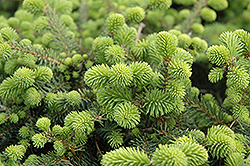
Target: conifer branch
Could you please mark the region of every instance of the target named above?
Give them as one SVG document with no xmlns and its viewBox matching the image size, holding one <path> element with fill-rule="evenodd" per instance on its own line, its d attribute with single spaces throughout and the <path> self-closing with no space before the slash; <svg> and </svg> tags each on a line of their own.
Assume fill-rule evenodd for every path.
<svg viewBox="0 0 250 166">
<path fill-rule="evenodd" d="M 178 129 L 180 129 L 183 115 L 182 113 L 181 115 L 179 115 L 178 125 Z"/>
<path fill-rule="evenodd" d="M 222 125 L 223 124 L 221 120 L 216 117 L 216 116 L 209 113 L 209 111 L 198 104 L 193 102 L 193 101 L 188 100 L 190 99 L 183 98 L 183 101 L 191 106 L 193 106 L 200 110 L 201 111 L 207 114 L 209 118 L 210 116 L 216 123 L 217 121 L 217 123 Z"/>
<path fill-rule="evenodd" d="M 170 137 L 171 138 L 176 138 L 174 136 L 166 131 L 162 130 L 164 131 L 157 129 L 158 132 L 166 135 Z"/>
<path fill-rule="evenodd" d="M 62 87 L 63 87 L 64 84 L 65 86 L 66 82 L 62 82 L 59 86 L 55 87 L 57 88 L 53 90 L 53 93 L 57 91 Z"/>
<path fill-rule="evenodd" d="M 189 17 L 182 23 L 183 33 L 188 33 L 190 30 L 194 22 L 199 16 L 202 8 L 207 5 L 207 4 L 206 0 L 200 0 L 196 2 L 193 8 L 193 10 Z"/>
<path fill-rule="evenodd" d="M 12 49 L 22 51 L 20 52 L 28 53 L 41 58 L 44 59 L 45 59 L 58 65 L 62 64 L 60 62 L 56 60 L 51 58 L 52 57 L 48 57 L 44 55 L 40 54 L 33 50 L 33 48 L 28 46 L 29 47 L 22 47 L 16 43 L 12 43 L 8 44 L 10 45 Z"/>
<path fill-rule="evenodd" d="M 10 127 L 12 128 L 8 128 L 8 130 L 3 131 L 5 132 L 0 133 L 0 137 L 7 133 L 8 132 L 21 125 L 22 124 L 15 124 L 17 125 Z"/>
<path fill-rule="evenodd" d="M 57 45 L 54 46 L 55 48 L 62 52 L 65 52 L 69 57 L 72 50 L 78 49 L 75 46 L 75 40 L 70 37 L 71 36 L 66 35 L 67 27 L 66 29 L 65 24 L 62 23 L 59 18 L 55 11 L 55 10 L 48 6 L 48 10 L 46 14 L 48 17 L 49 25 L 48 29 L 54 34 L 54 40 L 57 41 Z M 58 45 L 59 44 L 61 45 Z"/>
</svg>

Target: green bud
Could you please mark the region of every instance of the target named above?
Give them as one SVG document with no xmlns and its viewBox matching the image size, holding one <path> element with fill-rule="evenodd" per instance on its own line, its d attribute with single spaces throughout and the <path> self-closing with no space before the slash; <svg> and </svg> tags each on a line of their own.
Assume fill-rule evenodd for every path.
<svg viewBox="0 0 250 166">
<path fill-rule="evenodd" d="M 59 71 L 62 72 L 63 72 L 69 67 L 67 65 L 61 64 L 59 67 Z"/>
<path fill-rule="evenodd" d="M 198 50 L 200 47 L 201 43 L 201 39 L 198 37 L 194 37 L 193 39 L 192 37 L 192 41 L 191 45 L 194 50 Z"/>
<path fill-rule="evenodd" d="M 19 26 L 20 29 L 24 31 L 27 30 L 25 31 L 30 30 L 32 29 L 32 26 L 31 22 L 27 21 L 22 21 L 20 25 Z"/>
<path fill-rule="evenodd" d="M 24 0 L 22 5 L 24 9 L 31 13 L 35 13 L 43 11 L 45 7 L 45 5 L 44 1 L 38 0 Z"/>
<path fill-rule="evenodd" d="M 178 36 L 178 46 L 184 48 L 184 49 L 189 47 L 191 45 L 192 41 L 191 37 L 189 35 L 185 34 L 180 34 L 182 35 Z"/>
<path fill-rule="evenodd" d="M 19 134 L 22 138 L 26 138 L 29 137 L 29 131 L 30 131 L 28 127 L 24 126 L 22 126 L 19 130 Z"/>
<path fill-rule="evenodd" d="M 72 58 L 73 63 L 80 63 L 83 59 L 81 55 L 79 54 L 75 54 Z"/>
<path fill-rule="evenodd" d="M 6 122 L 6 114 L 4 113 L 0 113 L 0 125 Z"/>
<path fill-rule="evenodd" d="M 56 135 L 61 135 L 62 133 L 62 127 L 59 125 L 55 125 L 52 129 L 53 134 Z"/>
<path fill-rule="evenodd" d="M 169 33 L 174 35 L 178 37 L 178 36 L 182 34 L 180 30 L 172 29 L 168 31 Z"/>
<path fill-rule="evenodd" d="M 201 18 L 207 22 L 211 22 L 216 20 L 217 16 L 217 13 L 213 10 L 207 7 L 206 7 L 202 9 L 201 12 Z"/>
<path fill-rule="evenodd" d="M 64 60 L 65 65 L 69 66 L 72 65 L 73 61 L 72 58 L 68 57 Z"/>
<path fill-rule="evenodd" d="M 60 52 L 60 57 L 64 58 L 68 55 L 64 52 L 62 52 L 61 54 Z"/>
<path fill-rule="evenodd" d="M 46 143 L 47 143 L 47 139 L 45 135 L 41 133 L 37 134 L 35 134 L 32 138 L 32 139 L 34 146 L 35 147 L 39 148 L 43 148 Z"/>
<path fill-rule="evenodd" d="M 87 47 L 91 47 L 94 40 L 92 37 L 86 37 L 84 40 L 84 45 Z"/>
<path fill-rule="evenodd" d="M 143 8 L 139 7 L 130 7 L 132 8 L 127 8 L 126 12 L 125 10 L 125 15 L 127 19 L 136 23 L 137 23 L 141 22 L 144 18 L 145 16 L 145 12 Z"/>
<path fill-rule="evenodd" d="M 165 15 L 163 19 L 164 23 L 169 27 L 172 27 L 175 23 L 175 17 L 171 15 Z"/>
<path fill-rule="evenodd" d="M 83 54 L 83 59 L 86 60 L 88 59 L 88 55 L 87 54 Z"/>
<path fill-rule="evenodd" d="M 196 0 L 173 0 L 174 2 L 175 3 L 181 5 L 188 6 L 192 5 L 196 2 L 198 1 Z"/>
<path fill-rule="evenodd" d="M 228 1 L 226 0 L 209 0 L 208 3 L 208 5 L 217 11 L 221 11 L 226 9 L 228 6 Z"/>
<path fill-rule="evenodd" d="M 48 131 L 50 127 L 51 123 L 50 119 L 46 117 L 42 117 L 44 118 L 39 118 L 36 123 L 36 125 L 40 130 L 44 131 Z"/>
<path fill-rule="evenodd" d="M 204 26 L 202 24 L 198 23 L 194 23 L 192 26 L 192 31 L 193 29 L 194 33 L 198 34 L 202 34 L 204 31 Z"/>
<path fill-rule="evenodd" d="M 77 91 L 73 90 L 74 91 L 69 92 L 66 96 L 67 101 L 70 105 L 75 106 L 79 104 L 80 104 L 81 100 L 81 96 Z"/>
<path fill-rule="evenodd" d="M 18 27 L 20 23 L 20 20 L 18 18 L 14 17 L 10 17 L 7 21 L 8 25 L 9 25 L 14 28 L 14 27 Z"/>
<path fill-rule="evenodd" d="M 188 17 L 189 17 L 190 13 L 191 13 L 189 9 L 183 9 L 181 10 L 180 10 L 179 14 L 182 20 Z"/>
<path fill-rule="evenodd" d="M 66 151 L 66 149 L 63 144 L 63 143 L 59 141 L 55 141 L 53 146 L 56 151 L 56 152 L 59 156 L 63 156 Z"/>
<path fill-rule="evenodd" d="M 19 120 L 19 118 L 17 114 L 13 113 L 10 115 L 9 114 L 9 119 L 11 123 L 17 123 Z"/>
<path fill-rule="evenodd" d="M 116 13 L 114 14 L 109 15 L 109 16 L 106 20 L 106 25 L 110 32 L 113 32 L 117 30 L 117 28 L 118 28 L 125 24 L 125 19 L 123 15 L 121 14 Z"/>
<path fill-rule="evenodd" d="M 26 151 L 26 148 L 22 145 L 12 145 L 8 146 L 5 150 L 5 154 L 13 161 L 21 160 L 23 157 Z"/>
</svg>

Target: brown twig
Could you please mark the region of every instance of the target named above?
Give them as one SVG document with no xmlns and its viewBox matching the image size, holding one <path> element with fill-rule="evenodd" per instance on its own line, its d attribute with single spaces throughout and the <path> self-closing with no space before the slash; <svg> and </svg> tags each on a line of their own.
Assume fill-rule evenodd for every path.
<svg viewBox="0 0 250 166">
<path fill-rule="evenodd" d="M 106 2 L 108 6 L 108 12 L 113 11 L 115 11 L 109 0 L 106 0 Z"/>
<path fill-rule="evenodd" d="M 165 66 L 165 75 L 166 73 L 165 80 L 165 86 L 167 86 L 167 84 L 169 81 L 168 67 L 168 66 L 169 65 Z M 168 63 L 172 60 L 172 55 L 169 59 L 165 59 L 164 57 L 164 60 L 167 64 Z M 166 90 L 165 88 L 164 90 Z"/>
<path fill-rule="evenodd" d="M 53 92 L 59 91 L 57 90 L 59 89 L 67 82 L 64 82 L 60 84 Z"/>
<path fill-rule="evenodd" d="M 125 56 L 133 62 L 135 62 L 135 61 L 132 57 L 127 55 L 126 53 Z"/>
<path fill-rule="evenodd" d="M 158 130 L 157 128 L 157 131 L 163 134 L 163 133 L 172 138 L 174 138 L 173 135 L 168 133 L 169 132 Z"/>
<path fill-rule="evenodd" d="M 103 155 L 96 140 L 95 139 L 95 143 L 98 150 L 101 155 L 102 157 Z"/>
<path fill-rule="evenodd" d="M 17 126 L 14 126 L 12 127 L 0 134 L 0 137 L 7 133 L 9 131 L 16 127 Z"/>
<path fill-rule="evenodd" d="M 205 113 L 210 117 L 213 119 L 214 119 L 214 121 L 220 124 L 223 124 L 221 120 L 217 119 L 218 118 L 214 115 L 212 115 L 208 112 L 209 111 L 205 109 L 201 106 L 195 103 L 194 102 L 184 98 L 183 99 L 184 102 L 189 104 L 190 106 L 194 106 L 198 108 L 200 110 Z"/>
<path fill-rule="evenodd" d="M 11 44 L 11 43 L 9 44 L 13 49 L 17 50 L 27 53 L 34 55 L 38 57 L 42 57 L 40 58 L 45 59 L 47 60 L 55 63 L 59 65 L 62 64 L 60 62 L 56 60 L 49 57 L 47 57 L 43 55 L 39 54 L 35 52 L 33 52 L 30 50 L 23 49 L 19 47 L 17 47 L 14 45 Z"/>
<path fill-rule="evenodd" d="M 142 22 L 140 22 L 137 33 L 137 36 L 135 41 L 138 42 L 141 35 L 141 32 L 144 27 L 147 27 L 145 26 L 147 25 Z"/>
<path fill-rule="evenodd" d="M 73 166 L 73 164 L 71 164 L 69 160 L 68 161 L 66 157 L 62 158 L 60 158 L 55 161 L 52 163 L 51 162 L 52 165 L 57 163 L 60 162 L 65 162 L 69 165 L 72 165 Z M 38 166 L 48 166 L 46 165 L 50 163 L 45 163 Z"/>
<path fill-rule="evenodd" d="M 0 110 L 8 111 L 10 109 L 8 107 L 1 105 L 0 106 Z"/>
</svg>

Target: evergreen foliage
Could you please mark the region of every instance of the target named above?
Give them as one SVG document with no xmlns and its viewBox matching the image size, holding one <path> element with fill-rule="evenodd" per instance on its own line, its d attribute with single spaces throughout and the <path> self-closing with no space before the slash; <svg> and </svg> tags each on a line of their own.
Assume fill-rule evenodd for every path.
<svg viewBox="0 0 250 166">
<path fill-rule="evenodd" d="M 1 0 L 0 15 L 0 165 L 6 166 L 13 165 L 83 165 L 110 166 L 131 165 L 154 166 L 205 166 L 209 165 L 244 166 L 250 165 L 250 120 L 249 116 L 250 102 L 250 50 L 249 17 L 250 1 L 238 2 L 231 0 L 105 0 L 29 0 L 17 1 L 15 6 L 6 0 Z"/>
</svg>

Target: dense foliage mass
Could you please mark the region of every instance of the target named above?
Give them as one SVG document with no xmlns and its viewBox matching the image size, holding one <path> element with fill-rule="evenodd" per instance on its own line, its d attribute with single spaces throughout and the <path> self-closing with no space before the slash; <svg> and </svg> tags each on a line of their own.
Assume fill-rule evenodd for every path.
<svg viewBox="0 0 250 166">
<path fill-rule="evenodd" d="M 24 165 L 86 165 L 119 166 L 123 165 L 144 166 L 246 166 L 250 165 L 250 120 L 249 116 L 250 106 L 250 32 L 250 0 L 87 0 L 29 0 L 17 1 L 1 0 L 0 13 L 0 140 L 0 165 L 7 166 Z"/>
</svg>

